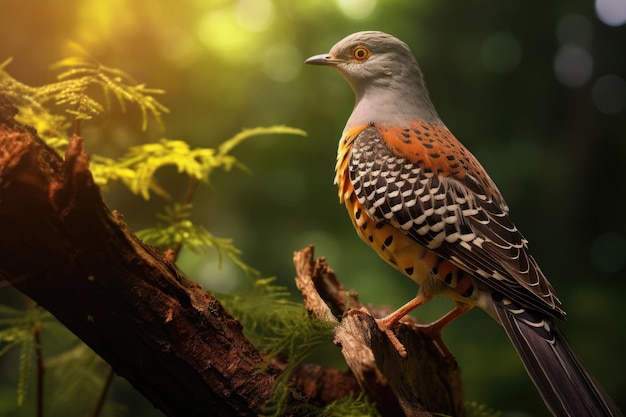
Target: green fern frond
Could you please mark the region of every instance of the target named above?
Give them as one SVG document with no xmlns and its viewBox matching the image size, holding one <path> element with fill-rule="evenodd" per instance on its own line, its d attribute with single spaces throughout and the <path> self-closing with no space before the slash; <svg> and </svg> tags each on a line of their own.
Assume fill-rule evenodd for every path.
<svg viewBox="0 0 626 417">
<path fill-rule="evenodd" d="M 253 281 L 248 288 L 234 294 L 217 294 L 216 296 L 228 311 L 242 323 L 246 337 L 250 340 L 270 358 L 282 353 L 287 355 L 289 359 L 287 367 L 275 383 L 272 398 L 266 405 L 266 411 L 268 415 L 279 416 L 284 414 L 284 408 L 290 393 L 290 375 L 293 369 L 320 346 L 332 340 L 332 334 L 333 324 L 316 319 L 310 316 L 301 303 L 297 303 L 289 300 L 289 294 L 284 287 L 274 285 L 274 278 L 260 278 Z"/>
<path fill-rule="evenodd" d="M 4 94 L 10 94 L 14 92 L 21 92 L 25 94 L 28 98 L 36 92 L 36 88 L 29 86 L 18 81 L 9 74 L 5 69 L 12 62 L 12 58 L 8 58 L 0 64 L 0 86 Z"/>
<path fill-rule="evenodd" d="M 241 130 L 242 131 L 224 142 L 218 147 L 218 155 L 222 156 L 227 155 L 238 145 L 249 138 L 260 135 L 283 134 L 306 136 L 308 135 L 304 130 L 281 125 L 274 125 L 276 126 L 264 127 L 259 127 Z"/>
<path fill-rule="evenodd" d="M 162 115 L 170 111 L 153 96 L 164 94 L 163 90 L 150 88 L 138 83 L 128 74 L 121 70 L 102 65 L 83 51 L 84 56 L 74 56 L 66 58 L 52 65 L 52 69 L 58 69 L 62 71 L 57 77 L 57 81 L 37 87 L 32 87 L 19 82 L 8 74 L 4 69 L 11 63 L 9 58 L 0 64 L 0 89 L 19 108 L 21 121 L 35 127 L 43 138 L 47 138 L 47 131 L 55 132 L 69 127 L 68 116 L 76 120 L 87 120 L 104 113 L 110 106 L 110 95 L 114 96 L 124 112 L 128 103 L 132 103 L 138 106 L 142 115 L 142 129 L 146 131 L 150 116 L 162 127 Z M 103 92 L 105 103 L 99 102 L 92 94 L 92 87 L 99 87 Z M 52 114 L 50 103 L 55 107 L 63 107 L 65 115 Z"/>
<path fill-rule="evenodd" d="M 10 350 L 14 348 L 19 348 L 19 374 L 17 390 L 17 401 L 18 405 L 22 405 L 26 396 L 26 392 L 30 374 L 30 368 L 33 360 L 34 352 L 34 338 L 32 328 L 18 327 L 12 327 L 0 331 L 0 356 L 4 355 Z"/>
<path fill-rule="evenodd" d="M 19 327 L 13 327 L 6 329 L 0 330 L 0 356 L 5 354 L 14 347 L 19 346 L 23 343 L 25 338 L 29 337 L 29 332 L 25 332 L 23 328 Z"/>
<path fill-rule="evenodd" d="M 17 310 L 5 305 L 0 305 L 0 326 L 19 327 L 23 327 L 30 328 L 35 324 L 49 321 L 52 316 L 46 311 L 40 308 L 32 308 L 25 310 Z"/>
<path fill-rule="evenodd" d="M 17 391 L 17 402 L 19 406 L 23 405 L 26 395 L 28 382 L 30 374 L 30 370 L 34 359 L 35 345 L 35 341 L 32 329 L 30 329 L 30 334 L 25 337 L 20 345 L 19 364 L 19 375 Z"/>
<path fill-rule="evenodd" d="M 90 163 L 90 170 L 94 179 L 95 184 L 101 187 L 105 186 L 110 182 L 120 181 L 128 186 L 133 182 L 136 175 L 135 170 L 129 167 L 125 164 L 117 161 L 111 158 L 104 157 L 96 154 L 97 155 L 92 155 Z"/>
<path fill-rule="evenodd" d="M 37 131 L 40 137 L 47 141 L 52 140 L 52 145 L 56 149 L 62 149 L 61 142 L 62 132 L 71 125 L 64 115 L 55 114 L 38 100 L 38 89 L 27 85 L 20 82 L 11 76 L 5 69 L 10 63 L 12 59 L 6 59 L 0 66 L 0 92 L 7 96 L 11 102 L 17 106 L 19 111 L 15 118 L 17 122 L 34 127 Z"/>
<path fill-rule="evenodd" d="M 26 397 L 26 393 L 35 349 L 35 344 L 34 329 L 42 325 L 52 318 L 51 314 L 42 309 L 35 306 L 24 311 L 16 310 L 4 305 L 0 305 L 0 326 L 7 326 L 0 331 L 0 356 L 5 354 L 14 348 L 19 348 L 19 374 L 17 392 L 17 399 L 18 405 L 22 405 Z"/>
<path fill-rule="evenodd" d="M 132 147 L 126 155 L 118 160 L 94 156 L 90 166 L 95 182 L 100 186 L 105 186 L 111 181 L 121 181 L 134 193 L 141 196 L 145 199 L 149 199 L 151 191 L 157 191 L 162 195 L 164 194 L 155 183 L 154 178 L 156 171 L 165 166 L 175 166 L 180 173 L 204 182 L 210 182 L 210 177 L 216 168 L 221 168 L 227 171 L 235 166 L 246 171 L 245 166 L 229 153 L 246 139 L 261 135 L 279 134 L 306 135 L 303 130 L 284 126 L 272 126 L 270 127 L 260 127 L 244 130 L 221 144 L 217 149 L 211 148 L 191 148 L 185 141 L 169 139 L 162 139 L 158 142 Z"/>
<path fill-rule="evenodd" d="M 170 164 L 176 167 L 179 173 L 183 173 L 200 180 L 207 180 L 212 170 L 218 166 L 220 162 L 215 157 L 215 150 L 202 148 L 191 149 L 187 143 L 177 140 L 163 139 L 158 142 L 132 147 L 127 154 L 118 161 L 100 157 L 95 157 L 90 166 L 96 185 L 105 185 L 110 181 L 120 180 L 134 193 L 140 195 L 145 199 L 150 199 L 150 190 L 155 191 L 154 173 L 159 169 Z"/>
<path fill-rule="evenodd" d="M 101 88 L 105 96 L 106 106 L 110 106 L 110 95 L 114 95 L 121 109 L 125 112 L 127 103 L 133 103 L 138 106 L 142 114 L 142 131 L 147 129 L 149 114 L 162 127 L 162 115 L 170 110 L 155 99 L 154 95 L 164 94 L 164 90 L 146 88 L 144 84 L 139 84 L 127 73 L 119 69 L 111 68 L 101 64 L 91 57 L 74 56 L 66 58 L 53 64 L 52 68 L 64 70 L 57 76 L 58 82 L 41 87 L 44 97 L 53 97 L 58 105 L 69 104 L 72 108 L 65 110 L 79 119 L 86 119 L 103 112 L 105 107 L 87 95 L 87 88 L 95 85 Z"/>
<path fill-rule="evenodd" d="M 374 404 L 370 402 L 368 398 L 363 394 L 361 394 L 356 397 L 346 397 L 336 401 L 324 407 L 320 414 L 316 414 L 320 417 L 376 417 L 380 415 Z"/>
<path fill-rule="evenodd" d="M 152 95 L 160 94 L 164 94 L 164 90 L 147 88 L 142 84 L 134 86 L 128 86 L 127 91 L 121 91 L 118 89 L 113 90 L 120 102 L 122 97 L 126 97 L 126 93 L 131 97 L 141 97 L 142 99 L 138 104 L 142 114 L 142 130 L 146 131 L 148 122 L 148 114 L 151 114 L 162 130 L 163 128 L 163 123 L 161 117 L 163 113 L 169 113 L 169 109 L 156 100 Z"/>
<path fill-rule="evenodd" d="M 268 414 L 278 417 L 286 414 L 284 409 L 292 389 L 290 380 L 293 370 L 309 356 L 320 346 L 331 341 L 334 324 L 330 322 L 326 322 L 310 316 L 301 303 L 278 302 L 273 305 L 262 304 L 258 306 L 256 310 L 263 327 L 259 345 L 269 358 L 282 353 L 286 354 L 289 359 L 283 372 L 275 382 L 270 400 L 264 405 Z M 261 296 L 260 301 L 264 300 Z"/>
<path fill-rule="evenodd" d="M 104 106 L 88 95 L 87 90 L 94 82 L 93 76 L 83 76 L 45 85 L 38 88 L 35 98 L 41 103 L 45 103 L 50 100 L 54 100 L 56 106 L 67 107 L 65 111 L 80 120 L 88 120 L 105 112 Z"/>
<path fill-rule="evenodd" d="M 261 349 L 270 357 L 285 352 L 290 358 L 290 362 L 296 364 L 322 343 L 327 342 L 332 334 L 333 324 L 311 318 L 301 303 L 290 301 L 288 292 L 285 287 L 274 285 L 275 278 L 258 278 L 252 281 L 251 285 L 242 291 L 232 294 L 218 294 L 217 296 L 228 311 L 242 323 L 246 335 Z"/>
<path fill-rule="evenodd" d="M 49 381 L 50 401 L 49 406 L 53 415 L 86 415 L 97 399 L 101 392 L 109 368 L 108 364 L 83 343 L 78 344 L 45 361 Z"/>
<path fill-rule="evenodd" d="M 133 181 L 129 184 L 131 191 L 148 199 L 150 186 L 153 181 L 154 174 L 159 168 L 169 165 L 175 166 L 179 172 L 200 180 L 207 180 L 210 173 L 220 163 L 216 160 L 214 149 L 191 149 L 187 143 L 179 140 L 162 139 L 157 143 L 142 145 L 131 148 L 121 164 L 131 167 L 136 172 Z"/>
<path fill-rule="evenodd" d="M 162 222 L 158 223 L 155 227 L 144 229 L 137 232 L 137 236 L 141 238 L 144 242 L 153 246 L 163 249 L 179 247 L 187 247 L 195 253 L 203 253 L 210 248 L 214 248 L 217 252 L 220 266 L 224 255 L 235 262 L 238 266 L 243 266 L 238 256 L 242 253 L 232 244 L 232 239 L 216 237 L 207 230 L 203 226 L 194 224 L 190 219 L 190 215 L 191 205 L 180 205 L 176 204 L 165 208 L 165 213 L 156 215 Z M 250 269 L 247 266 L 243 269 Z"/>
</svg>

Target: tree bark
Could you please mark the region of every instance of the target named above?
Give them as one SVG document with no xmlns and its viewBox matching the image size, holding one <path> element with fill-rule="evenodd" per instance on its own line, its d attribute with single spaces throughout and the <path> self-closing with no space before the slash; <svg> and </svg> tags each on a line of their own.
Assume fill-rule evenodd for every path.
<svg viewBox="0 0 626 417">
<path fill-rule="evenodd" d="M 383 415 L 404 415 L 408 417 L 427 417 L 436 413 L 460 417 L 465 416 L 464 401 L 459 368 L 445 359 L 429 338 L 420 332 L 411 318 L 406 317 L 396 331 L 397 337 L 407 350 L 407 357 L 402 357 L 386 335 L 379 329 L 373 317 L 383 317 L 391 312 L 386 309 L 362 306 L 355 293 L 346 291 L 337 279 L 333 270 L 322 258 L 314 259 L 314 247 L 310 246 L 294 254 L 294 263 L 296 267 L 296 285 L 303 295 L 305 306 L 311 314 L 323 320 L 336 322 L 335 333 L 335 343 L 339 346 L 346 361 L 364 392 L 378 405 L 379 412 Z"/>
<path fill-rule="evenodd" d="M 0 276 L 49 311 L 111 365 L 117 374 L 124 377 L 159 409 L 170 416 L 251 416 L 260 414 L 264 403 L 270 398 L 272 386 L 281 370 L 265 363 L 261 354 L 243 335 L 240 324 L 225 311 L 220 304 L 197 284 L 185 279 L 165 257 L 140 241 L 128 230 L 119 213 L 109 211 L 104 203 L 88 169 L 88 156 L 83 149 L 83 140 L 76 136 L 71 139 L 64 160 L 38 138 L 34 130 L 17 124 L 13 119 L 16 110 L 0 96 Z"/>
<path fill-rule="evenodd" d="M 71 139 L 64 159 L 42 142 L 32 128 L 22 126 L 13 120 L 17 110 L 0 94 L 0 280 L 5 280 L 49 311 L 113 367 L 115 373 L 125 378 L 159 409 L 169 416 L 251 416 L 260 414 L 271 396 L 273 384 L 282 372 L 280 364 L 269 364 L 243 334 L 240 323 L 229 315 L 218 301 L 196 284 L 184 278 L 171 261 L 173 256 L 161 253 L 137 239 L 124 223 L 121 214 L 107 209 L 89 171 L 89 159 L 83 148 L 83 139 L 75 136 Z M 323 259 L 314 260 L 312 246 L 295 254 L 296 282 L 312 315 L 336 324 L 335 339 L 352 371 L 345 372 L 314 365 L 300 365 L 292 375 L 297 387 L 289 400 L 291 416 L 307 410 L 296 406 L 305 403 L 323 406 L 343 397 L 364 392 L 375 402 L 382 416 L 431 416 L 428 411 L 463 417 L 462 396 L 458 372 L 445 363 L 419 332 L 409 326 L 399 326 L 398 337 L 407 348 L 408 358 L 402 358 L 360 303 L 356 294 L 345 291 Z"/>
</svg>

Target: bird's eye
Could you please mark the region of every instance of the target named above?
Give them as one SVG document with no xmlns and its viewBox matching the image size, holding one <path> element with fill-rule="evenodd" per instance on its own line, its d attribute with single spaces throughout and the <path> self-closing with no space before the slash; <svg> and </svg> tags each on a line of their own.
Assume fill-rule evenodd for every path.
<svg viewBox="0 0 626 417">
<path fill-rule="evenodd" d="M 354 49 L 353 54 L 354 58 L 359 61 L 363 61 L 367 59 L 370 55 L 370 50 L 363 46 L 358 46 Z"/>
</svg>

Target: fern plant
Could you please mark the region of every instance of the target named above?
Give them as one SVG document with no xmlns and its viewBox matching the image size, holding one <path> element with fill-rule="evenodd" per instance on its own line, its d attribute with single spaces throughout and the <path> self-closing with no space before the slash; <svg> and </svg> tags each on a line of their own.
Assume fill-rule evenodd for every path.
<svg viewBox="0 0 626 417">
<path fill-rule="evenodd" d="M 246 336 L 270 358 L 283 353 L 290 359 L 274 388 L 274 394 L 264 409 L 267 415 L 279 416 L 295 411 L 286 409 L 290 392 L 290 372 L 318 347 L 332 340 L 332 324 L 311 318 L 300 302 L 293 302 L 285 288 L 275 285 L 275 278 L 264 278 L 261 273 L 244 262 L 241 252 L 231 239 L 214 235 L 207 226 L 192 222 L 193 202 L 200 183 L 209 184 L 215 170 L 248 169 L 232 153 L 244 141 L 263 135 L 306 135 L 302 130 L 284 126 L 270 126 L 243 130 L 214 148 L 192 148 L 186 141 L 163 138 L 155 142 L 132 147 L 122 156 L 115 158 L 92 154 L 90 167 L 95 183 L 104 189 L 115 183 L 121 183 L 140 199 L 147 200 L 155 195 L 164 199 L 166 203 L 155 224 L 136 233 L 144 242 L 162 249 L 174 249 L 177 254 L 184 248 L 202 256 L 208 250 L 216 250 L 220 264 L 225 258 L 242 269 L 249 279 L 248 287 L 234 294 L 216 294 L 228 311 L 242 322 Z M 19 107 L 18 121 L 35 127 L 47 144 L 59 152 L 63 151 L 71 135 L 79 133 L 82 124 L 96 117 L 104 117 L 114 102 L 124 111 L 130 105 L 138 106 L 141 114 L 141 128 L 146 131 L 151 120 L 163 128 L 162 116 L 170 111 L 154 97 L 164 94 L 163 90 L 146 87 L 121 69 L 107 67 L 83 51 L 81 55 L 63 59 L 51 67 L 58 72 L 56 81 L 35 87 L 23 84 L 8 73 L 9 59 L 0 64 L 0 91 Z M 13 349 L 19 349 L 19 375 L 17 387 L 17 405 L 25 403 L 33 363 L 43 360 L 38 333 L 56 321 L 48 313 L 31 303 L 31 307 L 23 311 L 0 305 L 0 357 Z M 62 394 L 53 396 L 58 402 L 50 401 L 51 408 L 79 399 L 96 398 L 99 387 L 105 386 L 101 399 L 106 394 L 108 366 L 85 345 L 72 338 L 73 345 L 47 360 L 48 378 L 54 378 L 54 385 L 63 387 Z M 296 410 L 299 414 L 314 416 L 377 416 L 376 408 L 363 395 L 343 399 L 321 409 L 310 406 Z M 189 189 L 182 201 L 173 201 L 170 195 L 155 179 L 156 173 L 166 166 L 174 166 Z M 474 405 L 467 406 L 477 416 L 493 415 L 490 410 Z M 86 404 L 75 404 L 75 414 L 87 414 Z M 43 372 L 36 374 L 40 387 Z"/>
<path fill-rule="evenodd" d="M 43 102 L 52 98 L 57 106 L 66 106 L 66 112 L 71 115 L 77 120 L 89 120 L 94 116 L 104 114 L 105 106 L 86 93 L 91 86 L 100 86 L 104 94 L 106 108 L 110 107 L 111 95 L 115 97 L 122 110 L 126 110 L 126 103 L 135 103 L 141 111 L 142 117 L 142 130 L 146 130 L 148 123 L 148 114 L 152 115 L 155 121 L 162 127 L 161 114 L 170 112 L 168 108 L 156 100 L 153 96 L 164 94 L 164 90 L 147 88 L 144 84 L 139 84 L 127 73 L 119 69 L 104 66 L 92 57 L 88 57 L 83 50 L 83 56 L 70 57 L 53 64 L 52 68 L 64 70 L 57 76 L 57 82 L 39 88 L 38 92 Z"/>
<path fill-rule="evenodd" d="M 218 148 L 197 148 L 193 149 L 185 142 L 180 140 L 162 139 L 158 142 L 132 147 L 125 156 L 117 160 L 94 155 L 90 166 L 96 185 L 105 186 L 112 181 L 121 181 L 135 194 L 140 195 L 145 199 L 149 199 L 151 190 L 165 198 L 169 195 L 155 183 L 154 178 L 156 171 L 166 166 L 171 165 L 176 167 L 179 173 L 185 174 L 191 179 L 208 183 L 211 175 L 215 169 L 220 168 L 229 171 L 233 166 L 246 170 L 245 165 L 238 161 L 230 152 L 245 140 L 256 136 L 276 134 L 305 135 L 303 130 L 283 126 L 273 126 L 246 129 L 224 142 Z"/>
<path fill-rule="evenodd" d="M 26 85 L 13 78 L 5 69 L 11 62 L 10 58 L 0 64 L 0 90 L 16 104 L 20 110 L 17 121 L 34 126 L 44 139 L 58 138 L 56 134 L 66 129 L 70 120 L 74 121 L 77 127 L 82 120 L 88 120 L 104 114 L 111 106 L 111 96 L 115 97 L 120 107 L 125 111 L 128 102 L 137 105 L 142 115 L 142 129 L 146 131 L 150 114 L 159 125 L 163 126 L 161 115 L 170 111 L 153 96 L 165 94 L 163 90 L 147 88 L 144 84 L 139 84 L 128 74 L 121 70 L 103 65 L 79 47 L 74 45 L 82 54 L 63 59 L 52 65 L 53 69 L 62 71 L 57 75 L 57 81 L 35 87 Z M 97 87 L 102 91 L 104 103 L 95 99 L 92 90 Z M 52 113 L 53 109 L 62 109 L 62 114 Z"/>
<path fill-rule="evenodd" d="M 29 303 L 29 307 L 24 311 L 16 309 L 0 304 L 0 345 L 0 357 L 13 349 L 19 349 L 19 377 L 17 389 L 17 405 L 23 405 L 26 396 L 30 373 L 34 359 L 36 338 L 34 336 L 35 332 L 53 321 L 53 317 L 47 312 L 31 303 Z"/>
<path fill-rule="evenodd" d="M 263 299 L 276 301 L 283 320 L 299 307 L 284 300 L 286 294 L 262 279 L 260 273 L 243 261 L 240 252 L 230 239 L 215 236 L 203 225 L 193 223 L 191 219 L 192 203 L 199 183 L 208 183 L 215 169 L 229 170 L 235 167 L 246 170 L 245 166 L 232 155 L 232 151 L 245 140 L 262 135 L 279 134 L 304 135 L 304 131 L 284 126 L 272 126 L 244 130 L 214 148 L 191 148 L 185 141 L 164 139 L 130 148 L 126 154 L 118 158 L 108 158 L 95 154 L 91 155 L 90 169 L 96 183 L 104 188 L 115 182 L 123 183 L 134 195 L 148 200 L 153 193 L 169 201 L 163 213 L 157 216 L 158 224 L 137 233 L 147 243 L 164 249 L 173 247 L 178 251 L 185 247 L 200 255 L 211 248 L 217 251 L 220 261 L 224 256 L 245 271 L 250 278 L 251 286 Z M 164 92 L 135 82 L 131 76 L 121 70 L 107 67 L 88 55 L 66 58 L 53 65 L 53 69 L 61 71 L 55 82 L 35 87 L 20 82 L 5 70 L 12 60 L 5 60 L 0 66 L 0 92 L 8 97 L 19 109 L 16 121 L 34 126 L 48 145 L 60 152 L 64 150 L 72 133 L 79 133 L 81 123 L 96 117 L 105 117 L 113 98 L 124 111 L 129 103 L 138 106 L 141 112 L 141 128 L 146 131 L 150 118 L 163 127 L 161 116 L 169 110 L 154 98 Z M 44 320 L 55 321 L 49 314 L 37 307 L 24 312 L 0 305 L 0 356 L 14 348 L 20 348 L 19 377 L 17 392 L 17 404 L 23 404 L 27 394 L 28 378 L 37 349 L 34 328 L 39 329 Z M 94 359 L 84 345 L 80 344 L 48 360 L 47 364 L 53 372 L 49 375 L 64 384 L 89 378 L 94 381 L 99 380 L 91 370 L 101 369 L 102 362 Z M 182 202 L 171 202 L 170 196 L 155 180 L 156 172 L 166 166 L 174 166 L 188 183 L 189 191 Z M 273 352 L 284 351 L 282 344 L 287 343 L 292 351 L 294 344 L 279 336 L 280 320 L 275 322 L 272 335 L 274 345 Z M 94 388 L 94 384 L 81 384 L 80 389 Z M 100 88 L 102 100 L 96 99 L 94 95 Z M 80 397 L 89 397 L 85 392 Z"/>
</svg>

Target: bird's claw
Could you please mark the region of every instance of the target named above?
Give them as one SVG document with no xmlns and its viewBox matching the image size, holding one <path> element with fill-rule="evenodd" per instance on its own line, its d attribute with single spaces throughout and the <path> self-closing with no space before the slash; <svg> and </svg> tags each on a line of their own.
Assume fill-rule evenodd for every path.
<svg viewBox="0 0 626 417">
<path fill-rule="evenodd" d="M 424 325 L 420 324 L 413 324 L 413 326 L 426 336 L 442 359 L 451 365 L 453 369 L 456 369 L 458 365 L 455 356 L 448 348 L 442 339 L 440 330 L 438 327 L 431 324 Z M 388 323 L 378 318 L 376 321 L 380 330 L 385 333 L 391 343 L 398 352 L 401 357 L 405 358 L 407 355 L 407 351 L 404 345 L 399 340 L 393 330 L 393 326 L 389 326 Z"/>
</svg>

